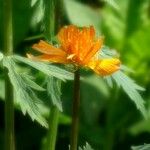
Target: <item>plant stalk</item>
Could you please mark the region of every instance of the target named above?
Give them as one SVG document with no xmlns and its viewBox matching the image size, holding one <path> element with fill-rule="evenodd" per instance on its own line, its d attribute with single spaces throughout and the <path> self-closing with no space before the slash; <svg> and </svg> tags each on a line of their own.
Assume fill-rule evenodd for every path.
<svg viewBox="0 0 150 150">
<path fill-rule="evenodd" d="M 45 2 L 47 6 L 46 5 L 45 16 L 45 32 L 46 38 L 50 41 L 51 41 L 55 34 L 55 4 L 56 4 L 55 0 L 47 0 L 49 1 L 45 0 Z"/>
<path fill-rule="evenodd" d="M 49 129 L 47 135 L 46 145 L 45 149 L 48 150 L 55 150 L 57 134 L 58 125 L 59 121 L 59 113 L 60 113 L 58 108 L 57 108 L 54 104 L 51 108 L 49 119 Z M 46 27 L 45 34 L 47 39 L 51 42 L 55 34 L 56 25 L 55 18 L 55 9 L 56 1 L 54 0 L 49 0 L 48 2 L 47 0 L 46 13 L 45 17 Z"/>
<path fill-rule="evenodd" d="M 49 129 L 47 137 L 47 141 L 46 150 L 55 150 L 56 141 L 57 133 L 58 126 L 59 116 L 59 111 L 57 107 L 56 106 L 52 106 L 50 115 L 49 120 Z"/>
<path fill-rule="evenodd" d="M 78 140 L 78 136 L 79 120 L 79 115 L 80 99 L 80 76 L 79 69 L 75 71 L 74 76 L 74 97 L 73 101 L 72 114 L 72 120 L 71 133 L 71 137 L 70 150 L 77 150 Z"/>
<path fill-rule="evenodd" d="M 5 150 L 15 150 L 14 133 L 14 109 L 13 92 L 13 88 L 10 81 L 8 74 L 8 71 L 5 67 Z M 12 0 L 5 0 L 4 2 L 3 0 L 4 6 L 4 41 L 4 50 L 5 56 L 8 56 L 13 54 L 13 35 L 12 18 Z"/>
</svg>

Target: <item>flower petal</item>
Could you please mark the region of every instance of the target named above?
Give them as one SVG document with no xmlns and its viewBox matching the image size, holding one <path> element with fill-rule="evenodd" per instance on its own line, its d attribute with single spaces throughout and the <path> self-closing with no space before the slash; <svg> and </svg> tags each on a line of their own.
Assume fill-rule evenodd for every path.
<svg viewBox="0 0 150 150">
<path fill-rule="evenodd" d="M 103 44 L 103 38 L 99 38 L 93 45 L 87 53 L 87 54 L 84 59 L 83 62 L 83 63 L 87 64 L 85 63 L 89 62 L 90 59 L 99 51 Z"/>
<path fill-rule="evenodd" d="M 61 63 L 65 64 L 69 63 L 69 62 L 66 57 L 63 57 L 59 55 L 49 55 L 45 54 L 37 56 L 31 55 L 32 54 L 27 54 L 27 57 L 30 59 L 37 61 L 54 62 L 52 63 Z"/>
<path fill-rule="evenodd" d="M 39 40 L 41 41 L 37 44 L 35 44 L 31 47 L 34 49 L 42 53 L 52 55 L 66 55 L 66 54 L 62 49 L 58 48 L 55 47 L 42 40 Z"/>
<path fill-rule="evenodd" d="M 120 68 L 120 60 L 118 59 L 112 59 L 114 58 L 110 59 L 96 60 L 93 60 L 88 63 L 88 67 L 98 74 L 103 76 L 110 75 L 115 72 L 119 70 Z"/>
</svg>

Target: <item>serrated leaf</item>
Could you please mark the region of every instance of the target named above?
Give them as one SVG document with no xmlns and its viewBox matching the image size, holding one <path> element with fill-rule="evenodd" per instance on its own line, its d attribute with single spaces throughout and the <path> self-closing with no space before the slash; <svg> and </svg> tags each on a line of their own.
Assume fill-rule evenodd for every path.
<svg viewBox="0 0 150 150">
<path fill-rule="evenodd" d="M 134 150 L 150 150 L 150 144 L 143 144 L 145 145 L 137 146 L 132 146 L 131 149 Z"/>
<path fill-rule="evenodd" d="M 85 146 L 82 147 L 84 148 L 79 147 L 79 150 L 95 150 L 93 149 L 92 148 L 87 142 Z"/>
<path fill-rule="evenodd" d="M 64 0 L 66 10 L 69 20 L 72 24 L 74 24 L 78 26 L 86 26 L 93 25 L 97 30 L 98 31 L 99 31 L 100 23 L 100 17 L 98 12 L 97 12 L 93 9 L 88 6 L 85 5 L 79 2 L 72 0 Z"/>
<path fill-rule="evenodd" d="M 33 81 L 33 77 L 29 75 L 25 74 L 20 74 L 20 77 L 23 78 L 21 79 L 25 81 L 26 85 L 27 86 L 31 87 L 31 88 L 36 90 L 39 91 L 45 91 L 45 89 L 40 86 Z M 31 81 L 31 79 L 32 79 L 32 80 Z"/>
<path fill-rule="evenodd" d="M 47 123 L 45 119 L 42 115 L 39 108 L 42 103 L 42 102 L 36 95 L 33 91 L 31 87 L 31 81 L 29 87 L 28 84 L 30 82 L 26 82 L 25 77 L 24 78 L 21 74 L 17 73 L 16 69 L 16 65 L 12 58 L 13 57 L 5 57 L 3 60 L 3 64 L 8 70 L 8 74 L 11 82 L 14 88 L 15 94 L 15 98 L 20 106 L 23 113 L 24 114 L 28 113 L 32 120 L 36 120 L 38 122 L 43 126 L 48 127 Z M 32 80 L 32 84 L 33 86 L 33 82 Z M 34 86 L 36 84 L 35 82 Z"/>
<path fill-rule="evenodd" d="M 144 91 L 145 89 L 135 83 L 135 81 L 130 78 L 121 71 L 117 71 L 116 73 L 112 74 L 112 80 L 113 78 L 116 83 L 117 83 L 118 87 L 122 87 L 122 88 L 124 91 L 136 105 L 136 106 L 141 112 L 145 118 L 147 118 L 146 111 L 144 104 L 144 101 L 139 92 L 140 91 Z"/>
<path fill-rule="evenodd" d="M 51 98 L 53 105 L 56 105 L 59 110 L 62 111 L 62 107 L 61 96 L 61 80 L 58 79 L 54 77 L 50 76 L 49 76 L 46 81 L 47 85 L 47 90 L 48 94 Z"/>
<path fill-rule="evenodd" d="M 73 78 L 73 73 L 69 72 L 64 69 L 58 67 L 49 63 L 45 63 L 37 61 L 33 61 L 27 58 L 26 58 L 19 56 L 16 55 L 12 57 L 19 61 L 31 66 L 32 67 L 40 71 L 49 76 L 53 76 L 62 80 L 68 79 L 66 80 L 72 80 Z"/>
</svg>

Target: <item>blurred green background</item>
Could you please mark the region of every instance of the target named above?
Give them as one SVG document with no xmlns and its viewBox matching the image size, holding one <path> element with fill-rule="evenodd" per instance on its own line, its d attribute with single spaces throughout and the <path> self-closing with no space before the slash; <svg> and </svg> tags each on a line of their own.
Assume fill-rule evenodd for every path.
<svg viewBox="0 0 150 150">
<path fill-rule="evenodd" d="M 135 72 L 128 74 L 135 79 L 138 84 L 142 86 L 147 90 L 141 94 L 146 102 L 149 117 L 150 115 L 150 52 L 150 1 L 148 0 L 95 0 L 59 0 L 56 8 L 56 21 L 59 25 L 59 21 L 64 25 L 69 24 L 74 24 L 80 26 L 86 26 L 93 25 L 97 31 L 97 35 L 103 35 L 105 38 L 105 45 L 117 50 L 120 54 L 120 60 Z M 116 87 L 111 88 L 105 83 L 103 79 L 89 72 L 82 70 L 82 74 L 85 78 L 85 80 L 81 81 L 81 99 L 80 122 L 79 145 L 84 145 L 86 141 L 96 150 L 129 150 L 132 145 L 140 145 L 146 143 L 150 143 L 150 117 L 146 121 L 130 100 L 122 91 Z M 44 36 L 47 14 L 45 10 L 48 0 L 13 0 L 14 46 L 15 53 L 25 56 L 26 53 L 31 45 L 36 42 Z M 16 105 L 15 114 L 16 145 L 18 150 L 44 150 L 44 143 L 47 132 L 47 129 L 41 127 L 38 123 L 34 122 L 27 116 L 23 115 Z M 72 82 L 70 81 L 62 84 L 62 101 L 64 110 L 60 117 L 60 122 L 58 130 L 57 142 L 57 146 L 56 150 L 67 150 L 69 143 L 71 115 L 72 86 Z M 0 70 L 0 135 L 0 149 L 3 149 L 4 143 L 4 79 L 3 81 L 4 76 L 0 67 Z M 40 95 L 45 105 L 41 108 L 46 117 L 48 117 L 48 112 L 47 110 L 50 105 L 49 99 L 43 91 Z M 3 16 L 2 5 L 0 5 L 0 50 L 2 49 L 3 43 L 3 32 L 2 24 Z M 43 75 L 37 72 L 33 72 L 37 78 L 37 83 L 42 83 Z M 24 65 L 21 69 L 28 71 L 28 69 L 24 69 Z M 2 4 L 4 0 L 0 0 L 0 4 Z M 57 20 L 60 16 L 61 16 L 61 20 Z M 62 9 L 62 2 L 64 6 Z"/>
</svg>

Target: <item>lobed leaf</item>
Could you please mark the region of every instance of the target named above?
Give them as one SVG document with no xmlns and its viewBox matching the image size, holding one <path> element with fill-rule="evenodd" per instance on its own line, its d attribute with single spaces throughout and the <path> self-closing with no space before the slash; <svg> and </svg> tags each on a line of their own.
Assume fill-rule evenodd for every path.
<svg viewBox="0 0 150 150">
<path fill-rule="evenodd" d="M 66 70 L 51 64 L 47 63 L 40 62 L 38 61 L 34 61 L 30 60 L 30 59 L 15 55 L 15 56 L 12 57 L 19 61 L 31 66 L 32 67 L 40 71 L 49 76 L 53 76 L 62 80 L 68 79 L 66 80 L 72 80 L 73 78 L 73 74 L 71 72 L 67 71 Z"/>
<path fill-rule="evenodd" d="M 124 73 L 123 71 L 133 72 L 133 71 L 124 65 L 121 65 L 121 69 L 110 76 L 107 76 L 103 79 L 106 79 L 107 82 L 110 87 L 114 86 L 113 85 L 112 79 L 116 82 L 118 87 L 121 87 L 124 91 L 136 105 L 136 106 L 141 112 L 144 116 L 146 118 L 147 118 L 146 111 L 144 104 L 144 101 L 139 92 L 142 91 L 146 90 L 145 89 L 137 84 L 136 84 L 134 80 L 133 80 Z M 110 48 L 105 48 L 103 49 L 102 50 L 102 55 L 100 52 L 99 56 L 105 58 L 110 58 L 115 57 L 115 53 L 113 53 L 113 52 L 108 49 Z"/>
<path fill-rule="evenodd" d="M 62 107 L 61 96 L 61 80 L 51 76 L 50 76 L 46 78 L 48 79 L 46 81 L 47 85 L 47 90 L 48 94 L 51 98 L 53 105 L 56 105 L 60 111 L 62 111 Z"/>
<path fill-rule="evenodd" d="M 13 57 L 4 57 L 3 61 L 3 65 L 8 69 L 8 74 L 11 82 L 14 88 L 15 98 L 17 101 L 17 102 L 21 108 L 22 111 L 24 115 L 27 113 L 28 113 L 32 120 L 35 120 L 41 124 L 42 126 L 47 127 L 48 127 L 47 123 L 44 117 L 43 118 L 41 111 L 40 113 L 40 108 L 39 108 L 42 103 L 42 102 L 36 95 L 33 91 L 32 89 L 40 90 L 40 91 L 44 89 L 42 88 L 38 85 L 25 75 L 17 73 L 16 70 L 16 65 L 12 58 Z M 34 88 L 32 87 L 35 86 Z"/>
<path fill-rule="evenodd" d="M 136 105 L 136 106 L 141 112 L 144 116 L 146 118 L 147 118 L 145 106 L 144 105 L 144 101 L 139 92 L 139 91 L 143 91 L 146 90 L 142 87 L 136 84 L 135 81 L 130 78 L 121 71 L 117 71 L 117 72 L 113 74 L 110 77 L 106 77 L 111 79 L 112 78 L 116 83 L 118 87 L 121 87 L 124 91 Z"/>
</svg>

